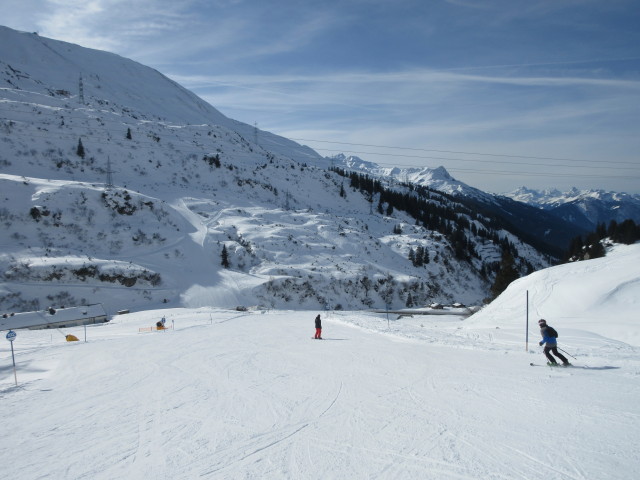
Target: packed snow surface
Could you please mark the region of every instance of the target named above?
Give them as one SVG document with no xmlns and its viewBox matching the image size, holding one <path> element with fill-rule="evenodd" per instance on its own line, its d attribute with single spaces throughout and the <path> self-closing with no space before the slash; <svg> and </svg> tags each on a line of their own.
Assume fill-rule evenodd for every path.
<svg viewBox="0 0 640 480">
<path fill-rule="evenodd" d="M 634 272 L 640 245 L 619 248 L 607 259 L 548 269 L 516 282 L 491 306 L 471 317 L 414 315 L 401 317 L 369 312 L 323 312 L 323 340 L 313 340 L 315 311 L 251 310 L 245 312 L 208 308 L 146 311 L 117 316 L 108 324 L 86 328 L 79 327 L 58 331 L 18 330 L 15 346 L 18 387 L 15 383 L 8 341 L 0 352 L 0 398 L 4 416 L 0 452 L 4 478 L 97 479 L 241 478 L 350 479 L 630 479 L 640 468 L 640 346 L 621 337 L 623 329 L 632 340 L 638 329 L 629 314 L 639 293 L 637 272 L 623 277 L 617 265 L 625 261 Z M 572 368 L 547 367 L 538 343 L 537 315 L 542 315 L 560 332 L 559 346 L 571 355 Z M 566 313 L 579 302 L 565 303 L 564 298 L 578 295 L 586 305 L 602 304 L 596 319 Z M 526 343 L 524 286 L 530 288 L 531 336 Z M 606 281 L 620 287 L 594 294 L 595 284 Z M 163 315 L 166 319 L 167 331 L 149 331 Z M 79 342 L 66 342 L 64 335 L 72 333 Z"/>
</svg>

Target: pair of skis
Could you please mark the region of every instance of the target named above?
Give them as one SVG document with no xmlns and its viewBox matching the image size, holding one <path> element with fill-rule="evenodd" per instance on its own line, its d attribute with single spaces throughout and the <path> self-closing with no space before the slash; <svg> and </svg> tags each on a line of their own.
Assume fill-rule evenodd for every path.
<svg viewBox="0 0 640 480">
<path fill-rule="evenodd" d="M 530 366 L 547 366 L 551 368 L 560 367 L 565 368 L 569 368 L 573 366 L 572 364 L 554 364 L 548 363 L 545 365 L 532 363 L 531 361 Z"/>
</svg>

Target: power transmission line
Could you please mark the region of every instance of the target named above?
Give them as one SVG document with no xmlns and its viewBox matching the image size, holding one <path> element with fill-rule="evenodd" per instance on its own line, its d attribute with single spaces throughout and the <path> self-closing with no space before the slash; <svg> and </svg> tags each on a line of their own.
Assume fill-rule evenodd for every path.
<svg viewBox="0 0 640 480">
<path fill-rule="evenodd" d="M 435 160 L 455 161 L 481 163 L 500 164 L 513 164 L 513 162 L 506 161 L 488 160 L 471 159 L 444 157 L 410 155 L 389 153 L 367 152 L 348 150 L 349 151 L 317 148 L 316 151 L 331 152 L 352 153 L 366 155 L 373 155 L 406 158 L 413 158 Z M 574 165 L 535 163 L 527 163 L 520 162 L 516 165 L 535 166 L 562 167 L 575 168 Z M 618 162 L 620 163 L 636 165 L 632 167 L 617 167 L 617 168 L 634 170 L 635 169 L 640 170 L 640 165 L 629 162 Z M 605 169 L 610 170 L 611 166 L 588 166 L 589 169 Z M 395 163 L 393 163 L 394 166 L 402 166 Z M 593 162 L 596 163 L 602 164 L 602 162 Z M 525 157 L 529 159 L 534 157 Z M 607 162 L 610 163 L 617 163 L 615 162 Z"/>
<path fill-rule="evenodd" d="M 464 155 L 469 155 L 501 158 L 561 161 L 567 162 L 603 164 L 604 160 L 594 160 L 558 157 L 535 156 L 516 154 L 503 154 L 483 152 L 475 152 L 435 149 L 383 145 L 347 142 L 333 141 L 314 139 L 290 138 L 290 140 L 308 142 L 378 148 L 423 152 L 431 152 Z M 421 158 L 441 160 L 449 160 L 472 161 L 482 162 L 481 160 L 471 159 L 459 159 L 448 157 L 418 156 L 414 156 L 403 154 L 395 154 L 372 152 L 367 152 L 349 151 L 349 153 L 356 153 L 370 155 L 383 155 L 407 158 Z M 613 164 L 638 166 L 637 162 L 633 162 L 607 159 L 606 162 L 609 165 Z M 78 120 L 85 121 L 87 117 L 81 115 L 77 116 L 69 115 L 69 111 L 63 110 L 66 114 L 65 119 L 74 118 Z M 61 112 L 39 112 L 39 115 L 46 115 L 58 117 L 63 116 Z M 11 109 L 12 112 L 32 114 L 33 110 L 27 110 Z M 331 152 L 344 152 L 344 150 L 335 150 L 331 149 L 313 148 L 317 150 Z M 97 126 L 87 127 L 87 129 L 99 129 L 107 131 L 113 131 L 103 127 Z M 111 114 L 114 112 L 97 110 L 98 113 Z M 170 126 L 165 123 L 157 122 L 160 126 L 165 127 Z M 257 123 L 254 126 L 254 135 L 257 135 Z M 548 164 L 532 164 L 530 165 L 555 166 Z M 52 109 L 58 109 L 61 107 L 55 107 L 43 106 Z M 3 118 L 7 120 L 22 121 L 17 119 Z M 15 102 L 22 105 L 30 105 L 20 102 Z"/>
<path fill-rule="evenodd" d="M 369 147 L 402 150 L 457 154 L 483 156 L 530 159 L 545 160 L 551 160 L 575 162 L 588 163 L 603 163 L 599 160 L 573 159 L 571 158 L 549 157 L 531 156 L 511 154 L 501 154 L 478 152 L 472 152 L 445 150 L 405 147 L 368 144 L 342 142 L 311 139 L 303 139 L 291 138 L 291 140 L 333 144 L 344 145 Z M 635 162 L 612 161 L 607 163 L 616 163 L 637 165 Z M 375 154 L 377 153 L 363 152 L 370 154 Z M 433 157 L 424 157 L 428 159 Z M 336 150 L 327 150 L 330 151 L 338 151 Z M 386 155 L 381 153 L 378 155 Z"/>
<path fill-rule="evenodd" d="M 84 92 L 84 88 L 83 83 L 82 74 L 80 74 L 79 81 L 79 100 L 80 104 L 84 105 L 85 103 Z"/>
<path fill-rule="evenodd" d="M 494 157 L 530 159 L 535 160 L 550 160 L 570 162 L 596 163 L 601 165 L 605 162 L 592 160 L 568 158 L 497 154 L 482 152 L 470 152 L 365 144 L 322 140 L 300 139 L 291 139 L 291 140 L 343 145 L 360 146 L 411 151 L 435 152 Z M 434 160 L 440 160 L 450 162 L 466 162 L 496 164 L 510 164 L 516 166 L 525 166 L 559 168 L 575 168 L 575 165 L 542 163 L 536 162 L 514 164 L 508 161 L 474 159 L 430 156 L 426 155 L 410 155 L 406 154 L 336 150 L 318 148 L 314 150 L 325 152 L 336 152 L 383 156 L 398 158 L 412 158 Z M 591 174 L 574 172 L 570 173 L 530 172 L 523 171 L 511 172 L 504 170 L 476 170 L 446 166 L 452 172 L 459 172 L 509 176 L 531 176 L 597 178 L 633 179 L 638 178 L 634 175 L 619 175 Z M 107 139 L 91 139 L 92 143 L 107 145 L 122 146 L 117 144 L 117 140 L 108 137 L 109 132 L 120 136 L 122 131 L 108 128 L 103 125 L 88 126 L 74 126 L 74 132 L 58 132 L 55 138 L 75 138 L 78 128 L 85 128 L 91 135 L 95 131 L 101 131 L 107 133 Z M 79 113 L 85 109 L 63 110 L 56 111 L 60 107 L 47 107 L 54 111 L 48 112 L 39 112 L 39 115 L 52 116 L 69 120 L 86 121 L 87 117 L 83 115 L 72 115 L 73 111 Z M 611 170 L 611 165 L 632 165 L 632 167 L 614 167 L 614 168 L 634 171 L 640 167 L 632 162 L 607 160 L 607 166 L 584 166 L 588 169 L 596 169 Z M 181 149 L 183 153 L 201 153 L 210 150 L 207 145 L 201 145 L 195 148 L 191 144 L 187 148 Z M 42 132 L 27 134 L 11 133 L 12 136 L 27 137 L 31 138 L 36 137 L 47 138 L 52 135 Z M 137 140 L 138 146 L 144 146 L 164 148 L 155 142 Z M 170 133 L 172 125 L 161 121 L 152 123 Z M 0 119 L 34 125 L 29 120 L 4 117 Z M 33 110 L 10 109 L 12 113 L 33 114 Z M 421 168 L 415 165 L 402 165 L 395 162 L 386 164 L 396 167 L 408 167 Z M 240 158 L 247 156 L 234 151 L 232 156 Z M 109 115 L 114 112 L 99 110 L 95 112 Z M 385 165 L 383 161 L 379 165 Z"/>
<path fill-rule="evenodd" d="M 534 177 L 555 177 L 582 178 L 597 178 L 620 179 L 632 179 L 636 178 L 640 179 L 640 176 L 636 177 L 627 175 L 609 175 L 593 174 L 571 173 L 555 173 L 551 174 L 542 172 L 529 172 L 523 171 L 513 172 L 490 170 L 478 170 L 459 168 L 448 168 L 447 170 L 451 172 L 459 172 L 470 173 L 487 174 L 503 176 Z"/>
<path fill-rule="evenodd" d="M 112 175 L 113 171 L 112 171 L 110 158 L 108 155 L 107 170 L 107 179 L 105 187 L 106 190 L 110 190 L 114 187 L 113 183 L 113 179 Z"/>
<path fill-rule="evenodd" d="M 369 144 L 312 139 L 290 138 L 290 140 L 331 144 L 368 147 L 423 152 L 431 152 L 464 155 L 470 155 L 501 158 L 561 161 L 566 162 L 604 164 L 603 160 L 594 160 L 558 157 L 533 156 L 517 154 L 502 154 L 483 152 L 475 152 L 448 150 Z M 460 161 L 470 161 L 482 163 L 490 163 L 492 162 L 469 158 L 459 158 L 428 156 L 422 156 L 390 153 L 364 152 L 350 150 L 346 153 L 351 153 L 367 155 L 390 156 L 405 158 L 420 158 L 433 160 Z M 624 165 L 631 165 L 640 168 L 638 164 L 634 162 L 607 159 L 606 162 L 609 166 L 613 164 Z M 553 167 L 564 165 L 531 163 L 532 164 L 520 163 L 519 165 L 549 166 Z M 61 112 L 39 112 L 39 115 L 62 116 Z M 313 148 L 320 151 L 345 153 L 345 150 Z M 86 116 L 70 116 L 66 110 L 67 118 L 86 121 Z M 97 125 L 84 128 L 108 131 L 112 130 Z M 32 114 L 33 110 L 24 110 L 12 109 L 12 112 Z M 98 110 L 97 113 L 112 114 L 112 112 Z M 161 127 L 168 127 L 167 123 L 157 122 Z M 254 124 L 254 136 L 257 136 L 257 124 Z M 5 120 L 22 121 L 17 119 L 4 118 Z M 45 107 L 58 110 L 59 107 Z M 501 163 L 495 161 L 492 163 Z"/>
<path fill-rule="evenodd" d="M 574 172 L 570 173 L 529 172 L 525 171 L 511 172 L 504 170 L 479 170 L 451 167 L 447 167 L 448 171 L 455 172 L 485 174 L 505 176 L 571 177 L 584 178 L 600 178 L 627 179 L 640 178 L 633 175 L 619 175 L 591 174 Z M 181 154 L 200 154 L 212 151 L 210 147 L 205 146 L 195 147 L 190 145 L 180 149 Z M 90 144 L 108 145 L 118 148 L 126 148 L 124 143 L 119 144 L 116 139 L 99 139 L 91 138 Z M 136 140 L 136 145 L 153 149 L 163 149 L 164 146 L 152 141 L 144 141 Z M 50 138 L 51 134 L 39 133 L 23 134 L 11 133 L 11 135 L 26 138 Z M 395 157 L 423 158 L 428 159 L 433 157 L 423 156 L 395 155 L 390 153 L 380 154 L 369 152 L 349 152 L 354 153 L 380 155 Z M 56 133 L 56 139 L 67 138 L 74 141 L 78 134 L 74 132 Z M 235 151 L 229 155 L 234 158 L 255 158 L 248 154 Z M 94 130 L 112 133 L 117 131 L 102 127 L 96 126 L 87 128 L 87 130 Z M 409 167 L 420 168 L 413 165 L 404 165 L 394 162 L 385 164 L 397 167 Z M 441 158 L 448 161 L 463 161 L 467 162 L 474 161 L 473 159 L 463 159 Z M 510 163 L 508 162 L 496 162 L 476 160 L 476 162 L 497 163 Z M 553 167 L 563 167 L 563 165 L 549 165 Z M 529 164 L 533 166 L 542 166 L 539 164 Z M 605 167 L 586 167 L 592 169 Z M 378 162 L 379 165 L 385 165 L 384 162 Z M 576 168 L 575 167 L 564 165 L 564 167 Z M 626 169 L 632 169 L 629 167 L 620 167 Z M 327 151 L 320 149 L 316 149 L 320 151 Z"/>
</svg>

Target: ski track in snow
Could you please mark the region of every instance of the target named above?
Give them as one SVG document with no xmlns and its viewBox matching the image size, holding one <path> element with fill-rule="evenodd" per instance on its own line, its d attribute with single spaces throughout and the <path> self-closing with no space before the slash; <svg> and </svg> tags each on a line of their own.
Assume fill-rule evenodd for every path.
<svg viewBox="0 0 640 480">
<path fill-rule="evenodd" d="M 592 369 L 531 369 L 527 363 L 544 359 L 540 352 L 528 353 L 512 339 L 522 332 L 460 328 L 460 317 L 409 318 L 388 323 L 383 315 L 343 312 L 323 315 L 324 335 L 341 341 L 309 341 L 315 312 L 238 312 L 204 309 L 136 313 L 115 318 L 110 324 L 88 328 L 88 342 L 67 343 L 57 331 L 19 331 L 16 341 L 19 387 L 15 387 L 5 348 L 0 353 L 0 392 L 6 433 L 0 443 L 6 478 L 98 479 L 201 478 L 557 479 L 562 480 L 632 478 L 639 466 L 637 432 L 640 427 L 638 348 L 628 346 L 610 350 L 605 338 L 597 346 L 591 335 L 576 336 L 576 342 L 590 358 Z M 176 330 L 138 334 L 138 327 L 153 325 L 163 313 Z M 81 329 L 67 329 L 82 338 Z"/>
</svg>

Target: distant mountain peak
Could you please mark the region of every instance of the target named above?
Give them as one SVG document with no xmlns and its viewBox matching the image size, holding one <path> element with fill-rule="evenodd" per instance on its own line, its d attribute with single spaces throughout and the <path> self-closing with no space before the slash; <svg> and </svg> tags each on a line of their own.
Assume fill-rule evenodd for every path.
<svg viewBox="0 0 640 480">
<path fill-rule="evenodd" d="M 365 161 L 357 157 L 339 154 L 329 158 L 332 162 L 350 170 L 355 170 L 374 177 L 380 177 L 393 179 L 399 182 L 411 183 L 433 189 L 450 195 L 470 198 L 484 202 L 494 202 L 493 196 L 455 179 L 443 165 L 434 168 L 424 167 L 384 167 L 372 162 Z"/>
<path fill-rule="evenodd" d="M 443 166 L 439 166 L 434 169 L 430 170 L 432 171 L 432 178 L 436 179 L 452 181 L 452 182 L 456 181 Z"/>
<path fill-rule="evenodd" d="M 631 195 L 626 193 L 610 192 L 599 189 L 580 190 L 575 187 L 563 192 L 556 189 L 537 190 L 521 187 L 504 195 L 514 200 L 544 209 L 560 218 L 571 222 L 588 230 L 594 230 L 596 226 L 603 223 L 608 225 L 611 221 L 622 222 L 628 218 L 640 223 L 640 195 Z"/>
<path fill-rule="evenodd" d="M 502 195 L 522 202 L 538 206 L 549 205 L 557 205 L 571 202 L 584 200 L 590 198 L 609 202 L 630 199 L 640 200 L 640 195 L 632 195 L 625 193 L 607 191 L 600 189 L 581 190 L 575 187 L 573 187 L 563 192 L 555 188 L 547 189 L 531 189 L 523 186 L 518 188 L 511 192 Z"/>
</svg>

